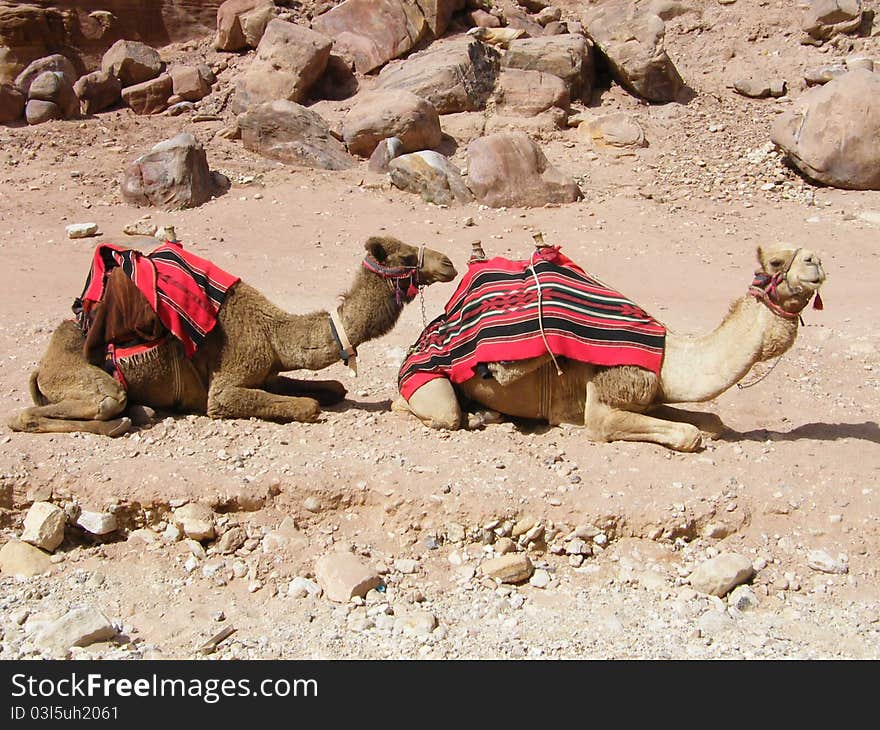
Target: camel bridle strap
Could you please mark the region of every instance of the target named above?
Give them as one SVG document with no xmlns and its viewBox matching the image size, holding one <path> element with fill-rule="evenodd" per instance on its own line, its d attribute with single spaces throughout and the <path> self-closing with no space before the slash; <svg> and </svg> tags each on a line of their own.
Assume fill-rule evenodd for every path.
<svg viewBox="0 0 880 730">
<path fill-rule="evenodd" d="M 330 327 L 331 333 L 339 349 L 340 358 L 345 365 L 351 370 L 352 375 L 357 376 L 357 353 L 356 349 L 351 343 L 345 331 L 338 309 L 332 307 L 329 312 L 330 320 Z"/>
<path fill-rule="evenodd" d="M 382 264 L 369 254 L 364 258 L 362 265 L 369 271 L 388 281 L 390 287 L 395 294 L 395 300 L 398 304 L 411 302 L 423 285 L 421 281 L 420 272 L 423 265 L 426 246 L 422 245 L 419 251 L 418 263 L 414 266 L 407 266 L 389 267 Z"/>
</svg>

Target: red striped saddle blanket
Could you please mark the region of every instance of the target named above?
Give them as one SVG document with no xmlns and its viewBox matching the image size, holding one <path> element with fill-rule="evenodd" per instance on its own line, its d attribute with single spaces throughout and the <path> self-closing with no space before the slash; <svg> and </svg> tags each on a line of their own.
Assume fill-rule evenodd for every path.
<svg viewBox="0 0 880 730">
<path fill-rule="evenodd" d="M 164 326 L 181 342 L 187 357 L 192 356 L 216 324 L 218 312 L 230 288 L 240 280 L 204 259 L 184 250 L 180 243 L 167 241 L 148 254 L 113 244 L 100 244 L 95 250 L 90 270 L 81 296 L 74 301 L 73 310 L 83 332 L 87 334 L 92 321 L 92 314 L 96 304 L 102 301 L 110 272 L 119 267 L 130 278 Z"/>
<path fill-rule="evenodd" d="M 441 315 L 429 324 L 411 347 L 398 375 L 398 390 L 407 399 L 426 382 L 441 376 L 459 384 L 473 377 L 481 364 L 525 360 L 551 351 L 554 355 L 603 366 L 634 365 L 659 373 L 664 351 L 666 328 L 624 296 L 600 283 L 560 252 L 559 247 L 542 247 L 529 260 L 511 260 L 500 257 L 472 262 Z"/>
</svg>

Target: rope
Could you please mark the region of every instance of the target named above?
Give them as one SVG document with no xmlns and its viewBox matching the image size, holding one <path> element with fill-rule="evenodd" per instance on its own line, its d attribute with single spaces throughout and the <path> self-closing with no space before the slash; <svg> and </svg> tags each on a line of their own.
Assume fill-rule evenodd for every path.
<svg viewBox="0 0 880 730">
<path fill-rule="evenodd" d="M 770 375 L 782 359 L 781 355 L 766 372 L 761 376 L 755 380 L 750 383 L 746 384 L 738 383 L 736 384 L 738 389 L 742 390 L 756 385 Z"/>
<path fill-rule="evenodd" d="M 556 369 L 557 375 L 562 376 L 563 372 L 558 364 L 555 355 L 552 351 L 546 338 L 543 321 L 542 300 L 543 292 L 541 286 L 534 264 L 534 257 L 538 252 L 537 248 L 532 253 L 530 260 L 530 268 L 536 284 L 538 299 L 538 320 L 541 337 Z"/>
</svg>

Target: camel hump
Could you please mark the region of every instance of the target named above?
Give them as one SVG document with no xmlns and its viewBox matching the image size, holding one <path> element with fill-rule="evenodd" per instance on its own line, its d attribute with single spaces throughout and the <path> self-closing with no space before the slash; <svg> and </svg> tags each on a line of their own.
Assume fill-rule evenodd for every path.
<svg viewBox="0 0 880 730">
<path fill-rule="evenodd" d="M 48 400 L 39 389 L 38 379 L 39 375 L 39 368 L 32 370 L 29 380 L 29 390 L 33 403 L 38 406 L 43 406 L 48 404 Z"/>
</svg>

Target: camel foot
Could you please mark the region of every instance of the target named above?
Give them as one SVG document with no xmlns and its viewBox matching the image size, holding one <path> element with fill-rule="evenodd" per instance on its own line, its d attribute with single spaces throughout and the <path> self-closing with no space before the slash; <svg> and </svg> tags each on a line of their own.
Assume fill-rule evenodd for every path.
<svg viewBox="0 0 880 730">
<path fill-rule="evenodd" d="M 103 421 L 91 420 L 59 419 L 35 415 L 27 411 L 23 411 L 10 419 L 7 424 L 13 431 L 33 433 L 66 433 L 83 432 L 112 437 L 118 437 L 129 431 L 131 427 L 131 420 L 127 417 Z"/>
</svg>

